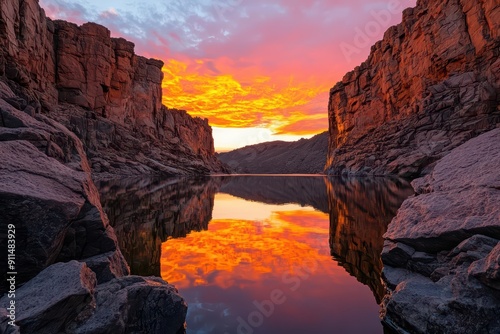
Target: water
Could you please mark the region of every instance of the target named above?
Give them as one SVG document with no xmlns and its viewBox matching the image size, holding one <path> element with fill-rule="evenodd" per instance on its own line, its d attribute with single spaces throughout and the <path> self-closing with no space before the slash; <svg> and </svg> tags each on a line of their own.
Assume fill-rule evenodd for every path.
<svg viewBox="0 0 500 334">
<path fill-rule="evenodd" d="M 406 181 L 379 178 L 349 179 L 318 177 L 235 176 L 197 179 L 127 180 L 104 182 L 99 185 L 105 209 L 117 233 L 121 249 L 130 265 L 133 275 L 158 276 L 175 285 L 189 304 L 186 333 L 384 333 L 379 318 L 379 303 L 385 292 L 380 279 L 382 267 L 379 255 L 382 249 L 384 232 L 403 200 L 413 192 Z"/>
</svg>

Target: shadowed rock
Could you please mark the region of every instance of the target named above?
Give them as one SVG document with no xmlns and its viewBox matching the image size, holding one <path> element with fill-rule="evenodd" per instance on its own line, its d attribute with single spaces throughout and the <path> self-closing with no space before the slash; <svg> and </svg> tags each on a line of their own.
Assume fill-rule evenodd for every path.
<svg viewBox="0 0 500 334">
<path fill-rule="evenodd" d="M 384 277 L 390 290 L 384 298 L 382 315 L 385 323 L 394 328 L 417 333 L 434 333 L 447 332 L 452 327 L 455 333 L 495 333 L 500 331 L 498 312 L 500 308 L 500 254 L 500 195 L 498 167 L 500 163 L 500 128 L 479 136 L 458 147 L 437 163 L 432 174 L 412 182 L 418 194 L 406 200 L 384 236 L 388 245 L 381 254 L 385 262 Z M 398 248 L 413 249 L 419 250 L 404 257 L 393 251 L 395 242 L 406 246 Z"/>
</svg>

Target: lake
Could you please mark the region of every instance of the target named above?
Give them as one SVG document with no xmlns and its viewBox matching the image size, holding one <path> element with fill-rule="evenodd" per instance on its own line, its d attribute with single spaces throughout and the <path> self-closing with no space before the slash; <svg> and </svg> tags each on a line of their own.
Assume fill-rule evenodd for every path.
<svg viewBox="0 0 500 334">
<path fill-rule="evenodd" d="M 404 180 L 380 178 L 329 178 L 322 176 L 224 176 L 220 177 L 161 179 L 136 179 L 101 182 L 99 186 L 104 207 L 117 234 L 121 249 L 135 275 L 158 276 L 175 285 L 188 303 L 187 333 L 383 333 L 378 304 L 385 293 L 381 278 L 382 264 L 380 257 L 386 228 L 404 199 L 413 193 L 411 186 Z"/>
</svg>

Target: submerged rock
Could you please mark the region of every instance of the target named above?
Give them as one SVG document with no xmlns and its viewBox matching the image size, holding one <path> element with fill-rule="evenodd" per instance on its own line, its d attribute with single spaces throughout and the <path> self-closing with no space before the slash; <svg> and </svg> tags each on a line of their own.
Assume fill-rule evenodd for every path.
<svg viewBox="0 0 500 334">
<path fill-rule="evenodd" d="M 385 247 L 381 255 L 385 265 L 383 276 L 389 290 L 383 301 L 383 322 L 400 332 L 425 333 L 446 333 L 452 329 L 454 333 L 496 333 L 500 332 L 500 235 L 500 193 L 498 167 L 500 163 L 500 129 L 495 129 L 476 138 L 457 148 L 437 163 L 432 173 L 426 177 L 412 182 L 418 194 L 406 200 L 384 236 L 388 245 L 405 245 L 401 247 Z M 413 246 L 417 251 L 410 257 L 408 251 L 404 257 L 394 249 L 409 249 Z"/>
</svg>

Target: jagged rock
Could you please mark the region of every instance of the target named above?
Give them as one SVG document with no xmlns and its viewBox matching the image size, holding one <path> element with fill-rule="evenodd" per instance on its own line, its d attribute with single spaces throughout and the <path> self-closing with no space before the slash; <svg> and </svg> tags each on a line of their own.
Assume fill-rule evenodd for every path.
<svg viewBox="0 0 500 334">
<path fill-rule="evenodd" d="M 500 163 L 500 129 L 495 129 L 470 140 L 439 161 L 430 175 L 413 182 L 418 194 L 406 200 L 402 205 L 384 237 L 389 240 L 411 246 L 419 251 L 406 261 L 392 261 L 387 255 L 383 256 L 385 277 L 389 293 L 384 297 L 382 317 L 385 324 L 401 332 L 428 333 L 447 333 L 452 327 L 454 333 L 500 333 L 500 320 L 497 315 L 500 308 L 500 243 L 500 190 L 498 186 L 498 167 Z"/>
<path fill-rule="evenodd" d="M 116 249 L 116 250 L 84 259 L 84 261 L 89 268 L 96 274 L 98 284 L 105 283 L 113 279 L 129 275 L 130 273 L 130 269 L 128 265 L 123 260 L 123 256 L 120 249 Z"/>
<path fill-rule="evenodd" d="M 437 163 L 433 172 L 423 180 L 415 180 L 417 191 L 425 187 L 425 192 L 409 199 L 404 202 L 398 214 L 389 226 L 388 230 L 384 237 L 394 241 L 402 242 L 413 247 L 418 250 L 435 252 L 453 248 L 462 241 L 476 234 L 480 234 L 500 240 L 500 191 L 498 187 L 500 180 L 497 170 L 500 165 L 500 129 L 496 129 L 471 140 L 453 151 Z M 425 182 L 430 184 L 422 186 Z"/>
<path fill-rule="evenodd" d="M 322 173 L 326 162 L 326 158 L 328 147 L 328 133 L 324 132 L 309 139 L 304 139 L 294 142 L 275 141 L 248 146 L 228 152 L 219 154 L 219 159 L 230 167 L 233 172 L 237 173 L 260 174 L 317 174 Z"/>
<path fill-rule="evenodd" d="M 488 286 L 497 290 L 500 290 L 500 244 L 497 240 L 497 246 L 490 252 L 486 258 L 476 261 L 472 265 L 469 269 L 469 273 L 473 276 L 477 278 L 483 283 Z"/>
<path fill-rule="evenodd" d="M 396 243 L 386 240 L 384 243 L 384 247 L 382 251 L 382 261 L 386 264 L 397 267 L 401 267 L 405 265 L 411 259 L 415 252 L 413 248 L 402 243 Z"/>
<path fill-rule="evenodd" d="M 404 10 L 402 23 L 387 30 L 382 40 L 374 45 L 367 60 L 348 74 L 331 89 L 329 104 L 329 150 L 326 171 L 332 174 L 372 174 L 377 175 L 396 174 L 407 177 L 415 177 L 429 172 L 435 162 L 469 139 L 496 127 L 500 120 L 500 62 L 499 55 L 500 37 L 499 26 L 500 8 L 494 0 L 448 0 L 444 1 L 420 0 L 416 7 Z"/>
<path fill-rule="evenodd" d="M 0 100 L 0 111 L 9 128 L 0 128 L 0 139 L 0 150 L 3 160 L 0 170 L 0 214 L 5 224 L 15 223 L 18 243 L 25 245 L 16 254 L 21 265 L 18 270 L 18 278 L 21 283 L 31 278 L 47 266 L 59 260 L 83 259 L 117 249 L 116 238 L 101 207 L 99 195 L 90 177 L 90 169 L 81 142 L 68 130 L 49 119 L 41 117 L 42 122 L 12 108 L 3 107 Z M 70 248 L 72 234 L 76 229 L 80 232 L 74 248 Z M 7 240 L 2 238 L 0 242 L 3 247 Z M 45 154 L 54 155 L 53 159 Z"/>
<path fill-rule="evenodd" d="M 90 314 L 95 306 L 94 291 L 96 284 L 95 274 L 83 263 L 74 261 L 67 263 L 57 263 L 40 272 L 35 278 L 16 290 L 15 304 L 16 308 L 16 323 L 23 333 L 29 333 L 50 334 L 64 332 L 66 324 L 80 317 Z M 10 299 L 5 295 L 0 301 L 0 307 L 7 309 Z"/>
<path fill-rule="evenodd" d="M 187 311 L 187 305 L 175 288 L 159 278 L 153 277 L 146 277 L 130 276 L 110 281 L 97 287 L 95 296 L 96 300 L 96 310 L 88 319 L 74 327 L 70 332 L 77 334 L 104 333 L 125 333 L 178 334 L 184 327 L 184 323 Z"/>
</svg>

